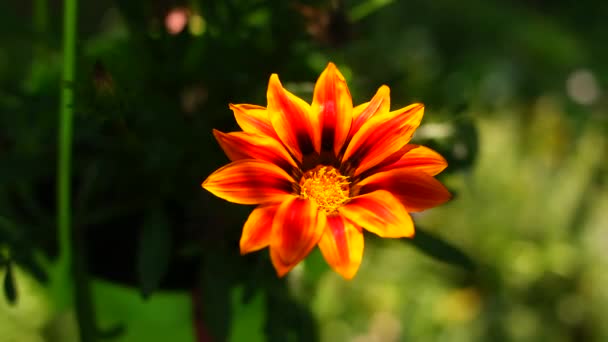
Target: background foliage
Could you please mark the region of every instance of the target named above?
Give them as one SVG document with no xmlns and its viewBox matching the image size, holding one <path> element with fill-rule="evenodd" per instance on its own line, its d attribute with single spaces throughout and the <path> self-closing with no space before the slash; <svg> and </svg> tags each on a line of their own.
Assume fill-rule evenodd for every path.
<svg viewBox="0 0 608 342">
<path fill-rule="evenodd" d="M 0 2 L 0 274 L 5 295 L 0 300 L 0 335 L 8 341 L 77 341 L 86 322 L 92 323 L 95 339 L 111 341 L 473 341 L 608 341 L 608 329 L 603 319 L 608 313 L 608 190 L 606 88 L 608 84 L 607 3 L 599 1 L 422 1 L 360 0 L 340 1 L 170 0 L 81 1 L 78 13 L 76 78 L 73 84 L 62 84 L 62 2 L 45 0 Z M 237 128 L 227 103 L 265 103 L 266 82 L 270 74 L 277 71 L 287 88 L 309 100 L 315 79 L 329 61 L 335 61 L 348 80 L 356 104 L 367 101 L 382 83 L 390 86 L 394 109 L 418 101 L 426 103 L 426 116 L 414 140 L 434 147 L 449 159 L 450 166 L 441 176 L 456 195 L 452 202 L 414 217 L 419 230 L 415 240 L 367 240 L 364 262 L 355 280 L 347 283 L 330 271 L 317 250 L 285 279 L 277 279 L 265 252 L 242 257 L 237 253 L 240 229 L 251 208 L 229 204 L 200 189 L 201 180 L 227 161 L 211 134 L 212 127 L 228 132 Z M 75 93 L 72 190 L 73 246 L 77 263 L 73 286 L 59 286 L 55 191 L 59 87 L 71 87 Z M 59 303 L 78 294 L 70 307 Z"/>
</svg>

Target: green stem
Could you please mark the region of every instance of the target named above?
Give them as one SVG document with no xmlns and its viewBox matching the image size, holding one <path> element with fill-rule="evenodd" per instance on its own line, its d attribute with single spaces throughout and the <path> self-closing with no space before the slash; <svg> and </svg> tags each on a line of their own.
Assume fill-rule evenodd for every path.
<svg viewBox="0 0 608 342">
<path fill-rule="evenodd" d="M 76 26 L 77 14 L 77 0 L 65 0 L 64 6 L 63 49 L 63 68 L 60 97 L 60 106 L 58 148 L 57 181 L 57 224 L 59 235 L 59 264 L 63 270 L 69 270 L 72 258 L 71 233 L 71 169 L 73 102 L 74 97 L 73 90 L 75 67 Z"/>
<path fill-rule="evenodd" d="M 349 12 L 349 16 L 352 22 L 356 22 L 364 18 L 383 7 L 388 5 L 395 0 L 367 0 L 369 1 L 364 1 L 353 7 Z"/>
<path fill-rule="evenodd" d="M 72 133 L 74 101 L 74 89 L 76 58 L 77 8 L 77 0 L 64 0 L 63 55 L 63 69 L 60 98 L 57 177 L 57 222 L 59 238 L 59 255 L 58 266 L 60 274 L 60 287 L 69 288 L 70 295 L 60 299 L 60 309 L 64 309 L 74 300 L 80 336 L 81 341 L 87 342 L 96 340 L 96 329 L 94 312 L 84 258 L 83 246 L 84 240 L 81 233 L 72 229 L 71 186 L 72 142 Z"/>
</svg>

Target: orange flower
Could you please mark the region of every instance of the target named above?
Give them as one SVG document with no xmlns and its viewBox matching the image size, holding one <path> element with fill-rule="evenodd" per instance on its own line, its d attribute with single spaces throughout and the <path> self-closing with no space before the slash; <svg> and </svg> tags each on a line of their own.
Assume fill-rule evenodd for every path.
<svg viewBox="0 0 608 342">
<path fill-rule="evenodd" d="M 334 64 L 330 62 L 317 81 L 311 105 L 284 89 L 275 73 L 270 78 L 267 94 L 267 107 L 244 104 L 230 106 L 242 131 L 229 133 L 213 132 L 220 145 L 232 162 L 216 171 L 202 183 L 202 187 L 219 197 L 234 203 L 258 205 L 244 224 L 240 245 L 241 255 L 269 247 L 271 260 L 279 276 L 285 275 L 318 245 L 325 259 L 333 269 L 347 279 L 354 277 L 361 263 L 364 246 L 363 229 L 386 238 L 413 237 L 414 225 L 408 212 L 420 211 L 446 202 L 451 196 L 446 188 L 433 177 L 447 166 L 446 160 L 432 149 L 408 143 L 423 117 L 423 104 L 415 104 L 390 112 L 389 87 L 381 86 L 371 101 L 353 108 L 351 96 L 344 78 Z"/>
</svg>

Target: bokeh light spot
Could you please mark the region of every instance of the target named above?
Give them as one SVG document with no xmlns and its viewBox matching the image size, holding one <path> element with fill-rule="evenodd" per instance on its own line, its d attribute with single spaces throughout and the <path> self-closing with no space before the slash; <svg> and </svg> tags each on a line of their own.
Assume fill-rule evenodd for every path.
<svg viewBox="0 0 608 342">
<path fill-rule="evenodd" d="M 590 70 L 584 69 L 578 69 L 571 73 L 568 77 L 566 84 L 567 93 L 572 100 L 583 105 L 591 105 L 597 100 L 600 94 L 599 86 L 595 76 Z"/>
<path fill-rule="evenodd" d="M 168 33 L 172 35 L 176 35 L 183 31 L 183 30 L 188 23 L 188 18 L 189 14 L 187 9 L 178 7 L 169 11 L 165 19 L 165 26 Z"/>
<path fill-rule="evenodd" d="M 204 19 L 201 15 L 197 14 L 195 14 L 191 16 L 191 17 L 188 24 L 189 31 L 192 35 L 197 36 L 203 35 L 206 30 L 206 23 Z"/>
</svg>

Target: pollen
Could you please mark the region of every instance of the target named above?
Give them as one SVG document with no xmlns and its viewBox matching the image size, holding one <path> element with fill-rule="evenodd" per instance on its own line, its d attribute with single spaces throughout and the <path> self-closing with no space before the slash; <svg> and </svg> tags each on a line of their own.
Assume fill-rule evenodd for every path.
<svg viewBox="0 0 608 342">
<path fill-rule="evenodd" d="M 329 214 L 334 212 L 349 199 L 350 186 L 350 182 L 346 176 L 341 175 L 339 171 L 331 166 L 320 165 L 315 168 L 304 173 L 299 183 L 300 187 L 300 194 L 301 198 L 314 200 L 320 208 Z"/>
</svg>

